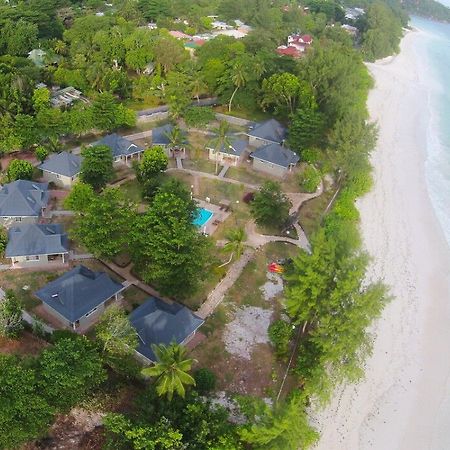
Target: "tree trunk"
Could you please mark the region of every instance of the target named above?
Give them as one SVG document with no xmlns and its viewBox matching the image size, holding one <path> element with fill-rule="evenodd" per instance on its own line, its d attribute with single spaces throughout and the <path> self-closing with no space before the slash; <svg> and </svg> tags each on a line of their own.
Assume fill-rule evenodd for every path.
<svg viewBox="0 0 450 450">
<path fill-rule="evenodd" d="M 228 112 L 231 112 L 231 108 L 232 102 L 236 93 L 239 88 L 240 87 L 236 87 L 235 90 L 234 90 L 229 102 L 228 108 Z"/>
</svg>

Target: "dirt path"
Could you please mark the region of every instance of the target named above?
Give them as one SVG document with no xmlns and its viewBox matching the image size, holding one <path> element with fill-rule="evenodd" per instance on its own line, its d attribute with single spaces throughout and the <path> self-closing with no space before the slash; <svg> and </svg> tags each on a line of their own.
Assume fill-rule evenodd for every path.
<svg viewBox="0 0 450 450">
<path fill-rule="evenodd" d="M 214 312 L 217 307 L 223 300 L 227 291 L 232 287 L 239 277 L 245 267 L 255 256 L 255 249 L 247 249 L 242 255 L 240 259 L 231 266 L 226 275 L 210 294 L 208 296 L 206 301 L 201 306 L 196 313 L 199 316 L 204 319 Z"/>
</svg>

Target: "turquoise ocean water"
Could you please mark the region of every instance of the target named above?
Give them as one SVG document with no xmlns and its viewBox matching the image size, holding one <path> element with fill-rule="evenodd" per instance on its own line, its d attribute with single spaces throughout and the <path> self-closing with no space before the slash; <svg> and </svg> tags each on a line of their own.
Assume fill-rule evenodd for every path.
<svg viewBox="0 0 450 450">
<path fill-rule="evenodd" d="M 424 32 L 423 37 L 416 49 L 416 53 L 422 68 L 421 81 L 426 84 L 428 92 L 428 111 L 424 111 L 424 120 L 428 121 L 427 126 L 426 171 L 427 186 L 432 203 L 447 240 L 450 246 L 450 24 L 444 24 L 412 16 L 411 25 Z"/>
</svg>

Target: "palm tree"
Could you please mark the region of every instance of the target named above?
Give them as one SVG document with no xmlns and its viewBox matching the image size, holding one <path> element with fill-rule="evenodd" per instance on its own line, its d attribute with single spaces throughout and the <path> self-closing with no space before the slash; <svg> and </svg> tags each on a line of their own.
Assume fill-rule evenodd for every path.
<svg viewBox="0 0 450 450">
<path fill-rule="evenodd" d="M 200 95 L 206 91 L 207 89 L 206 83 L 203 80 L 197 73 L 191 83 L 192 96 L 196 98 L 197 99 L 197 103 L 199 103 L 200 98 L 199 100 Z"/>
<path fill-rule="evenodd" d="M 175 392 L 183 398 L 185 397 L 185 385 L 195 385 L 195 379 L 188 373 L 191 369 L 193 360 L 186 357 L 186 348 L 174 342 L 167 346 L 163 344 L 157 345 L 153 345 L 152 348 L 157 358 L 158 362 L 153 366 L 142 370 L 142 374 L 149 376 L 156 377 L 157 394 L 161 396 L 166 395 L 170 401 Z"/>
<path fill-rule="evenodd" d="M 244 87 L 247 82 L 248 76 L 242 61 L 237 61 L 232 68 L 231 79 L 235 88 L 229 101 L 228 110 L 230 113 L 233 99 L 239 88 Z"/>
<path fill-rule="evenodd" d="M 216 136 L 210 140 L 210 144 L 209 144 L 214 151 L 215 157 L 215 175 L 218 171 L 218 155 L 222 148 L 227 148 L 233 147 L 232 146 L 229 134 L 229 123 L 225 121 L 221 121 L 219 124 L 219 127 L 213 129 L 212 131 Z"/>
<path fill-rule="evenodd" d="M 174 126 L 171 130 L 170 132 L 166 132 L 165 135 L 169 141 L 169 146 L 170 150 L 178 150 L 183 149 L 186 145 L 187 142 L 184 134 L 181 129 L 177 126 Z"/>
<path fill-rule="evenodd" d="M 235 256 L 237 260 L 240 258 L 244 250 L 245 244 L 247 237 L 244 228 L 241 227 L 230 230 L 226 236 L 226 238 L 228 241 L 225 245 L 223 249 L 225 252 L 230 253 L 230 259 L 225 263 L 220 266 L 220 268 L 230 263 L 234 256 Z"/>
<path fill-rule="evenodd" d="M 54 45 L 54 52 L 59 55 L 65 55 L 67 52 L 67 46 L 65 42 L 61 40 L 57 40 Z"/>
</svg>

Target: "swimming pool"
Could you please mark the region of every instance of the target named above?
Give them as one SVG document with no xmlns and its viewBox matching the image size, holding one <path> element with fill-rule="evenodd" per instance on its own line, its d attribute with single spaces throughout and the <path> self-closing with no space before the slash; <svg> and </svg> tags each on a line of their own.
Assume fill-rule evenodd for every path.
<svg viewBox="0 0 450 450">
<path fill-rule="evenodd" d="M 203 208 L 198 208 L 197 210 L 198 212 L 197 217 L 193 220 L 193 224 L 197 226 L 197 227 L 201 227 L 205 225 L 212 217 L 213 216 L 213 212 Z"/>
</svg>

